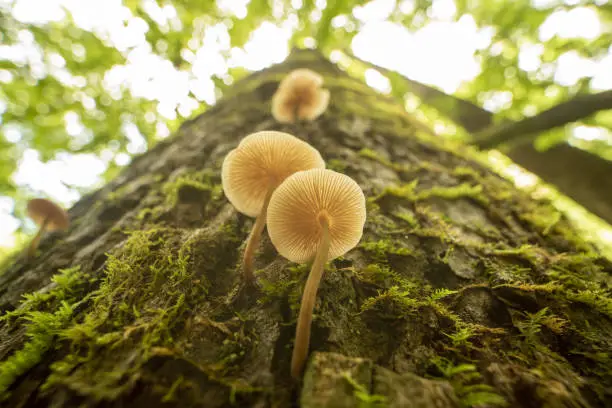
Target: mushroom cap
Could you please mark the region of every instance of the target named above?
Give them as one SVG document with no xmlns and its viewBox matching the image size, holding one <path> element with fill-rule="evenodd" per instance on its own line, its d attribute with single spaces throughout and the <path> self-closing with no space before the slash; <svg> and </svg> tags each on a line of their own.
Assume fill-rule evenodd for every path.
<svg viewBox="0 0 612 408">
<path fill-rule="evenodd" d="M 28 200 L 27 209 L 27 215 L 39 226 L 43 224 L 46 218 L 47 219 L 46 230 L 52 231 L 57 230 L 64 230 L 68 228 L 69 224 L 68 213 L 50 200 L 39 198 Z"/>
<path fill-rule="evenodd" d="M 315 256 L 322 237 L 321 218 L 325 217 L 329 222 L 330 248 L 327 261 L 344 254 L 357 245 L 361 238 L 366 217 L 366 205 L 363 191 L 355 181 L 347 176 L 327 169 L 314 169 L 296 173 L 286 179 L 273 193 L 269 204 L 267 216 L 268 233 L 279 254 L 292 261 L 302 263 L 312 260 Z"/>
<path fill-rule="evenodd" d="M 311 121 L 315 119 L 319 116 L 324 113 L 328 106 L 330 98 L 330 92 L 326 89 L 319 89 L 315 96 L 311 99 L 300 104 L 298 111 L 298 118 L 305 119 Z"/>
<path fill-rule="evenodd" d="M 314 71 L 306 68 L 300 68 L 292 71 L 280 82 L 279 87 L 280 90 L 285 90 L 289 89 L 296 90 L 307 90 L 319 88 L 323 85 L 323 77 Z"/>
<path fill-rule="evenodd" d="M 297 115 L 300 119 L 313 120 L 324 112 L 328 105 L 330 96 L 329 91 L 321 88 L 323 81 L 323 77 L 317 73 L 311 70 L 302 68 L 290 72 L 281 82 L 277 90 L 272 99 L 272 113 L 275 119 L 282 123 L 292 123 L 295 119 L 295 111 L 297 106 Z"/>
<path fill-rule="evenodd" d="M 222 168 L 222 184 L 225 195 L 238 211 L 252 217 L 256 217 L 261 211 L 267 194 L 270 188 L 275 188 L 289 176 L 296 172 L 316 168 L 325 168 L 325 163 L 318 151 L 307 143 L 287 133 L 275 131 L 261 131 L 247 136 L 241 141 L 237 148 L 231 151 L 225 158 Z"/>
</svg>

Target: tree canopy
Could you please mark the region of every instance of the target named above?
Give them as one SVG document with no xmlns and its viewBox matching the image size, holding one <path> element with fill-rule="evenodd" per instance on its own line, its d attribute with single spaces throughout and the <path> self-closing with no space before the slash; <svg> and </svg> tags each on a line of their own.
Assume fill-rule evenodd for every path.
<svg viewBox="0 0 612 408">
<path fill-rule="evenodd" d="M 5 0 L 0 3 L 0 206 L 5 212 L 0 220 L 23 219 L 25 197 L 53 195 L 45 187 L 55 182 L 62 197 L 51 197 L 68 204 L 117 173 L 130 159 L 172 133 L 181 122 L 206 110 L 238 79 L 284 57 L 291 47 L 315 47 L 341 66 L 374 87 L 404 102 L 406 109 L 443 136 L 474 140 L 470 132 L 481 136 L 497 126 L 534 116 L 574 98 L 604 93 L 612 87 L 612 4 L 604 0 L 519 0 L 515 1 L 451 0 L 375 0 L 365 3 L 353 0 L 209 0 L 121 0 L 93 1 Z M 606 159 L 612 159 L 612 113 L 604 104 L 555 128 L 537 129 L 536 147 L 543 148 L 566 142 Z M 72 167 L 65 163 L 78 161 L 100 178 L 94 184 L 67 177 L 53 181 L 44 164 L 54 163 L 70 174 Z M 489 147 L 496 147 L 508 139 L 499 136 Z M 30 171 L 19 171 L 30 162 Z"/>
</svg>

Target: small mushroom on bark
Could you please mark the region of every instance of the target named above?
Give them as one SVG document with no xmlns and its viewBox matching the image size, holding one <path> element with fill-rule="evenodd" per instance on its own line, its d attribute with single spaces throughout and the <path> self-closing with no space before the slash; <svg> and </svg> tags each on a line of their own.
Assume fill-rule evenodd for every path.
<svg viewBox="0 0 612 408">
<path fill-rule="evenodd" d="M 32 240 L 27 251 L 29 256 L 34 256 L 41 238 L 44 232 L 47 231 L 64 230 L 68 228 L 69 224 L 68 214 L 60 207 L 51 201 L 46 199 L 38 198 L 29 201 L 27 205 L 27 215 L 40 227 L 36 235 Z"/>
<path fill-rule="evenodd" d="M 357 245 L 361 238 L 366 217 L 366 206 L 363 191 L 355 181 L 347 176 L 330 170 L 315 169 L 296 173 L 286 179 L 273 193 L 268 208 L 268 232 L 273 244 L 281 255 L 294 262 L 302 263 L 312 261 L 312 266 L 303 293 L 297 326 L 291 366 L 291 373 L 294 378 L 300 378 L 308 353 L 312 316 L 318 288 L 326 262 L 344 254 Z"/>
<path fill-rule="evenodd" d="M 323 77 L 310 69 L 295 69 L 283 79 L 272 99 L 272 113 L 275 119 L 282 123 L 293 123 L 299 120 L 304 120 L 311 121 L 317 118 L 326 110 L 329 103 L 330 95 L 328 90 L 321 88 L 323 81 Z"/>
<path fill-rule="evenodd" d="M 292 174 L 298 171 L 316 168 L 325 168 L 325 163 L 318 151 L 307 143 L 289 134 L 275 131 L 262 131 L 250 135 L 244 138 L 239 145 L 226 156 L 222 168 L 222 183 L 224 192 L 227 198 L 238 211 L 256 219 L 244 253 L 243 268 L 245 280 L 249 283 L 254 282 L 254 254 L 259 244 L 260 237 L 266 224 L 267 209 L 270 198 L 276 187 Z"/>
</svg>

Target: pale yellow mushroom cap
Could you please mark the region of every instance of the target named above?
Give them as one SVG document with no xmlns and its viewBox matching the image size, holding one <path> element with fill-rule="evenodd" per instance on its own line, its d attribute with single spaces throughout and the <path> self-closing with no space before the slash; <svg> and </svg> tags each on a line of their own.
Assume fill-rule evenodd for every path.
<svg viewBox="0 0 612 408">
<path fill-rule="evenodd" d="M 284 123 L 290 123 L 295 121 L 296 108 L 299 119 L 314 120 L 326 110 L 329 103 L 330 95 L 328 90 L 321 88 L 323 81 L 323 77 L 315 72 L 308 69 L 296 69 L 287 75 L 281 82 L 278 89 L 272 99 L 272 114 L 277 121 Z"/>
<path fill-rule="evenodd" d="M 28 202 L 26 211 L 28 216 L 39 226 L 43 224 L 46 219 L 47 223 L 45 229 L 49 231 L 60 230 L 64 230 L 68 228 L 69 224 L 68 214 L 60 207 L 48 199 L 37 198 L 31 200 Z"/>
<path fill-rule="evenodd" d="M 325 163 L 318 151 L 307 143 L 289 134 L 275 131 L 262 131 L 246 136 L 237 147 L 226 156 L 222 168 L 222 184 L 225 195 L 238 211 L 252 217 L 256 217 L 261 211 L 267 194 L 270 188 L 275 188 L 289 176 L 296 172 L 316 168 L 325 168 Z"/>
<path fill-rule="evenodd" d="M 317 251 L 322 235 L 321 217 L 328 218 L 330 234 L 330 248 L 328 260 L 341 256 L 357 245 L 361 238 L 366 217 L 366 205 L 363 191 L 355 181 L 347 176 L 327 169 L 314 169 L 296 173 L 286 179 L 274 192 L 269 204 L 267 216 L 268 232 L 273 244 L 281 255 L 294 262 L 304 263 L 313 259 Z"/>
</svg>

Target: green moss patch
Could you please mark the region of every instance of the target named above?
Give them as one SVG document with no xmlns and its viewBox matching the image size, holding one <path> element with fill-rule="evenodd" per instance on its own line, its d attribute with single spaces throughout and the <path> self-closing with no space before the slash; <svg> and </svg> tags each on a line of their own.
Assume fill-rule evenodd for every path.
<svg viewBox="0 0 612 408">
<path fill-rule="evenodd" d="M 69 325 L 76 307 L 88 299 L 77 300 L 78 296 L 89 278 L 87 274 L 80 272 L 80 266 L 67 269 L 63 270 L 52 277 L 52 288 L 45 292 L 35 292 L 24 296 L 24 300 L 19 308 L 0 317 L 0 323 L 21 327 L 25 330 L 26 339 L 22 348 L 18 350 L 0 364 L 0 398 L 7 398 L 10 385 L 21 375 L 25 373 L 41 361 L 47 351 L 53 348 L 55 341 L 63 329 Z"/>
<path fill-rule="evenodd" d="M 99 399 L 115 397 L 134 382 L 140 366 L 163 348 L 172 347 L 175 326 L 184 320 L 183 316 L 195 305 L 206 297 L 208 282 L 200 276 L 195 276 L 190 267 L 194 238 L 172 229 L 151 229 L 153 230 L 132 232 L 121 248 L 108 256 L 104 278 L 98 290 L 92 292 L 91 305 L 86 313 L 73 324 L 60 330 L 58 334 L 61 339 L 70 345 L 70 353 L 52 365 L 52 373 L 46 383 L 46 387 L 60 384 Z M 122 355 L 129 350 L 130 356 Z"/>
</svg>

